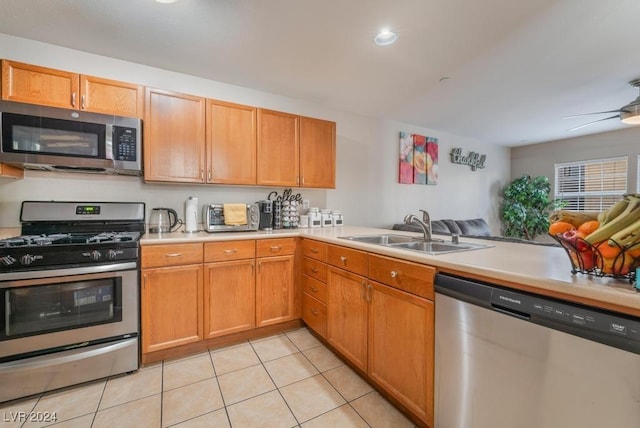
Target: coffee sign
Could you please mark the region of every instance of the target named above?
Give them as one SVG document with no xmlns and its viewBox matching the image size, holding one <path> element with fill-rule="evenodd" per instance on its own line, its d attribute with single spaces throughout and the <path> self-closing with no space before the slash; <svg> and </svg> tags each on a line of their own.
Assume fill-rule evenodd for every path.
<svg viewBox="0 0 640 428">
<path fill-rule="evenodd" d="M 471 151 L 467 156 L 462 156 L 462 148 L 453 148 L 450 154 L 451 162 L 457 164 L 465 165 L 469 165 L 472 171 L 485 168 L 486 155 Z"/>
</svg>

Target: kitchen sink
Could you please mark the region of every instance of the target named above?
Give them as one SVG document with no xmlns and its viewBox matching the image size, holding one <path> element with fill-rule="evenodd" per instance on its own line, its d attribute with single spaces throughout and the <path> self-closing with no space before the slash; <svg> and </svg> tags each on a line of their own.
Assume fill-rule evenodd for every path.
<svg viewBox="0 0 640 428">
<path fill-rule="evenodd" d="M 459 244 L 450 243 L 417 241 L 415 242 L 397 243 L 399 244 L 389 245 L 394 248 L 401 248 L 421 252 L 432 255 L 462 251 L 489 247 L 489 245 L 480 244 L 458 243 Z"/>
<path fill-rule="evenodd" d="M 414 238 L 410 236 L 389 234 L 384 234 L 382 235 L 366 235 L 352 236 L 340 237 L 340 238 L 366 243 L 382 245 L 388 245 L 402 243 L 408 243 L 415 242 L 418 238 Z"/>
<path fill-rule="evenodd" d="M 440 240 L 426 241 L 420 238 L 403 235 L 383 234 L 381 235 L 368 235 L 346 236 L 339 238 L 360 242 L 384 246 L 394 248 L 403 249 L 420 252 L 431 255 L 450 253 L 491 247 L 490 245 L 470 243 L 446 243 Z"/>
</svg>

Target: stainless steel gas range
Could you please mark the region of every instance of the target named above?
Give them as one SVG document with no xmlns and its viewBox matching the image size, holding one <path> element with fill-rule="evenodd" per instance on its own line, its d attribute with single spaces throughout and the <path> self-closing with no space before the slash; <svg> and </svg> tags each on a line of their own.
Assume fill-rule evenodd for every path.
<svg viewBox="0 0 640 428">
<path fill-rule="evenodd" d="M 139 238 L 144 233 L 145 203 L 89 202 L 55 202 L 25 201 L 21 210 L 22 236 L 0 240 L 0 402 L 6 401 L 108 376 L 137 370 L 139 366 Z"/>
</svg>

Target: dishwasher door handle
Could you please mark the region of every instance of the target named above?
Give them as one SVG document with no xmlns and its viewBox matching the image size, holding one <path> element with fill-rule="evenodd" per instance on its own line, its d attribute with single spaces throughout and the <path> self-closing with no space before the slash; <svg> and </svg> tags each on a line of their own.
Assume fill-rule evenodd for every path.
<svg viewBox="0 0 640 428">
<path fill-rule="evenodd" d="M 515 317 L 520 319 L 529 321 L 531 319 L 531 315 L 527 313 L 508 308 L 493 304 L 491 304 L 492 309 L 503 314 Z"/>
</svg>

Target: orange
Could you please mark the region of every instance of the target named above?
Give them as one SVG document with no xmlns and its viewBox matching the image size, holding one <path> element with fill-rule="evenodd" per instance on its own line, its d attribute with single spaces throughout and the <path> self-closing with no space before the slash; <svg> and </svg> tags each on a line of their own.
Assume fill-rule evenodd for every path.
<svg viewBox="0 0 640 428">
<path fill-rule="evenodd" d="M 571 223 L 560 221 L 550 224 L 549 229 L 549 234 L 555 236 L 555 235 L 563 233 L 567 231 L 575 229 L 575 228 Z"/>
<path fill-rule="evenodd" d="M 597 220 L 592 220 L 582 223 L 578 228 L 578 230 L 588 235 L 590 234 L 599 228 L 600 224 Z"/>
<path fill-rule="evenodd" d="M 597 249 L 601 256 L 606 259 L 614 259 L 622 250 L 616 245 L 612 245 L 614 246 L 609 245 L 608 240 L 604 241 L 597 245 Z"/>
</svg>

